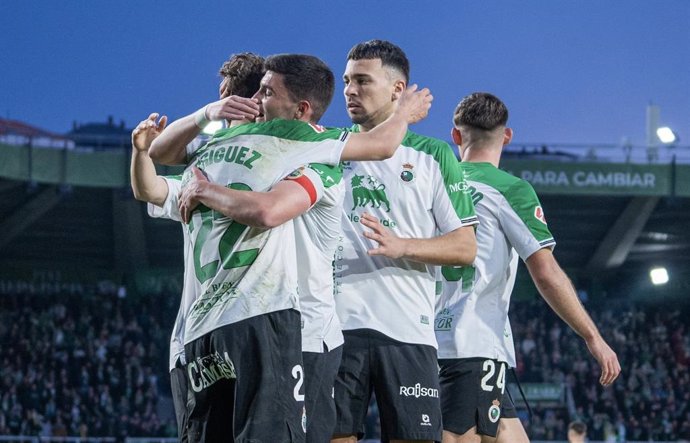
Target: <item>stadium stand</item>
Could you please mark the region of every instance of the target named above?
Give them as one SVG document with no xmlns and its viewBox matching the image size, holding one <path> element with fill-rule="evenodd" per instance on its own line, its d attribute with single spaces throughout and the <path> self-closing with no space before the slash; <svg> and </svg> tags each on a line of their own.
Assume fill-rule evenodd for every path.
<svg viewBox="0 0 690 443">
<path fill-rule="evenodd" d="M 113 436 L 121 438 L 128 436 L 174 436 L 177 431 L 170 412 L 160 413 L 160 395 L 168 389 L 167 364 L 169 325 L 175 314 L 175 306 L 162 299 L 122 297 L 115 293 L 60 296 L 33 295 L 26 293 L 5 293 L 0 296 L 0 341 L 2 345 L 0 372 L 0 435 L 60 436 Z"/>
</svg>

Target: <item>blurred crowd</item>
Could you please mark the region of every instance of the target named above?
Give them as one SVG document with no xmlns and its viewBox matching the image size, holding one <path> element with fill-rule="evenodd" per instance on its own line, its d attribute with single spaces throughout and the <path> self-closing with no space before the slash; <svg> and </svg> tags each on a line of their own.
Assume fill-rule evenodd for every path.
<svg viewBox="0 0 690 443">
<path fill-rule="evenodd" d="M 532 416 L 523 411 L 523 421 L 532 440 L 562 439 L 566 434 L 568 421 L 579 420 L 587 423 L 589 440 L 613 442 L 638 441 L 663 441 L 690 440 L 690 336 L 686 333 L 689 322 L 688 307 L 677 304 L 639 305 L 623 302 L 587 307 L 603 335 L 618 354 L 622 369 L 620 377 L 611 387 L 602 388 L 598 381 L 600 373 L 597 363 L 590 355 L 583 340 L 574 334 L 541 300 L 513 304 L 511 316 L 518 360 L 516 371 L 519 381 L 557 383 L 565 387 L 564 406 L 560 408 L 542 408 L 535 403 Z"/>
<path fill-rule="evenodd" d="M 169 333 L 176 311 L 177 297 L 136 298 L 112 295 L 54 297 L 0 293 L 0 435 L 85 436 L 175 436 L 175 426 L 169 397 L 167 362 Z M 569 421 L 580 420 L 587 423 L 589 440 L 617 442 L 690 440 L 690 337 L 687 333 L 689 305 L 638 305 L 621 302 L 587 306 L 595 322 L 619 356 L 623 371 L 612 387 L 604 389 L 598 384 L 599 370 L 583 342 L 540 300 L 513 303 L 511 315 L 518 359 L 515 374 L 521 383 L 555 383 L 564 387 L 563 401 L 556 407 L 544 407 L 536 402 L 531 402 L 532 414 L 520 408 L 521 418 L 532 440 L 564 440 Z M 376 439 L 378 431 L 377 410 L 369 410 L 367 437 Z M 519 392 L 511 392 L 514 398 L 519 398 Z"/>
<path fill-rule="evenodd" d="M 176 430 L 172 416 L 164 420 L 159 412 L 161 389 L 168 389 L 167 362 L 169 333 L 176 307 L 162 308 L 161 300 L 134 299 L 117 294 L 55 297 L 0 293 L 0 435 L 67 436 L 175 436 Z"/>
</svg>

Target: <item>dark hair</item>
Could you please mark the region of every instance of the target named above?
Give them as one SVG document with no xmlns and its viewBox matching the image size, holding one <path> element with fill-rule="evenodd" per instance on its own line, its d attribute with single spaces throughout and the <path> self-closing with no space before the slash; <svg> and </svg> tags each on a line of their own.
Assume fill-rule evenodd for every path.
<svg viewBox="0 0 690 443">
<path fill-rule="evenodd" d="M 313 110 L 312 122 L 317 122 L 326 111 L 334 95 L 335 81 L 333 72 L 324 62 L 315 56 L 300 54 L 280 54 L 269 56 L 265 62 L 266 71 L 272 71 L 282 75 L 287 90 L 295 101 L 305 100 L 309 101 Z"/>
<path fill-rule="evenodd" d="M 574 421 L 574 422 L 569 423 L 568 430 L 572 430 L 577 433 L 577 434 L 582 435 L 586 434 L 587 428 L 586 424 L 580 421 Z"/>
<path fill-rule="evenodd" d="M 409 75 L 410 69 L 409 62 L 403 50 L 396 45 L 388 41 L 375 39 L 360 43 L 354 46 L 348 53 L 347 60 L 376 59 L 380 59 L 383 66 L 392 67 L 401 73 L 404 77 L 406 83 L 409 83 Z"/>
<path fill-rule="evenodd" d="M 264 58 L 258 55 L 249 52 L 232 55 L 220 68 L 219 73 L 225 80 L 229 94 L 249 98 L 253 96 L 260 87 L 260 82 L 265 72 L 264 65 Z"/>
<path fill-rule="evenodd" d="M 462 99 L 455 109 L 453 121 L 456 128 L 463 126 L 490 131 L 500 126 L 505 126 L 508 120 L 508 111 L 504 103 L 495 96 L 489 93 L 479 92 L 475 92 Z"/>
</svg>

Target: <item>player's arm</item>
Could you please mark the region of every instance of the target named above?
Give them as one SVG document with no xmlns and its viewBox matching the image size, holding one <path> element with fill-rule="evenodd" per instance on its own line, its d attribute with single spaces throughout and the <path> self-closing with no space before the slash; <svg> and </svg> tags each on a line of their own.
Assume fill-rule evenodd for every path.
<svg viewBox="0 0 690 443">
<path fill-rule="evenodd" d="M 150 150 L 150 157 L 155 161 L 162 164 L 171 165 L 184 164 L 186 160 L 186 148 L 209 122 L 224 120 L 230 121 L 246 119 L 253 120 L 259 113 L 258 103 L 252 99 L 233 95 L 207 105 L 191 114 L 177 120 L 169 125 L 154 141 Z"/>
<path fill-rule="evenodd" d="M 409 125 L 421 120 L 427 116 L 433 97 L 427 88 L 417 91 L 417 85 L 412 85 L 402 92 L 395 110 L 389 118 L 371 130 L 366 132 L 350 134 L 342 153 L 341 160 L 345 161 L 352 160 L 382 160 L 392 157 L 405 136 Z"/>
<path fill-rule="evenodd" d="M 194 180 L 188 184 L 181 194 L 179 204 L 180 212 L 185 223 L 191 218 L 191 213 L 198 204 L 202 204 L 231 218 L 245 225 L 264 228 L 273 228 L 304 213 L 315 203 L 316 195 L 308 189 L 310 185 L 299 180 L 283 180 L 276 184 L 270 191 L 264 192 L 247 191 L 231 189 L 208 181 L 197 167 L 193 167 Z"/>
<path fill-rule="evenodd" d="M 616 354 L 605 341 L 594 323 L 580 302 L 570 280 L 555 259 L 550 248 L 542 248 L 528 257 L 525 262 L 533 281 L 542 296 L 553 310 L 579 335 L 584 339 L 590 352 L 600 365 L 601 371 L 600 383 L 605 386 L 611 384 L 619 375 L 621 368 Z"/>
<path fill-rule="evenodd" d="M 434 265 L 465 266 L 473 264 L 476 254 L 476 239 L 473 225 L 460 227 L 446 234 L 426 239 L 398 237 L 385 227 L 372 215 L 365 213 L 360 220 L 362 224 L 372 230 L 365 231 L 364 236 L 377 242 L 378 247 L 368 250 L 368 255 L 381 255 L 395 259 L 401 258 Z"/>
<path fill-rule="evenodd" d="M 167 119 L 164 115 L 157 123 L 158 113 L 151 113 L 149 118 L 139 123 L 132 133 L 132 143 L 133 149 L 130 168 L 131 185 L 134 195 L 137 200 L 148 202 L 158 206 L 162 206 L 166 199 L 168 192 L 168 186 L 166 181 L 162 177 L 158 176 L 153 162 L 149 156 L 148 150 L 152 142 L 164 129 Z"/>
</svg>

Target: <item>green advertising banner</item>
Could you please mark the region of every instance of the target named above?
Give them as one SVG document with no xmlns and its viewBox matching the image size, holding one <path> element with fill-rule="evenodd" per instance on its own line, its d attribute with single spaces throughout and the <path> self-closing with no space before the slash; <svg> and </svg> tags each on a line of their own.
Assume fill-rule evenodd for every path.
<svg viewBox="0 0 690 443">
<path fill-rule="evenodd" d="M 653 165 L 598 163 L 571 163 L 540 161 L 508 160 L 501 163 L 501 168 L 516 176 L 529 181 L 538 193 L 545 194 L 576 194 L 599 195 L 670 195 L 673 188 L 672 175 L 672 165 Z M 686 183 L 688 190 L 690 190 L 690 183 Z"/>
<path fill-rule="evenodd" d="M 503 160 L 501 168 L 530 182 L 539 194 L 647 196 L 690 196 L 690 165 L 577 162 L 538 160 Z M 84 151 L 47 148 L 30 148 L 26 146 L 12 146 L 0 144 L 0 177 L 17 180 L 31 180 L 42 183 L 97 187 L 129 187 L 129 151 L 120 150 Z M 159 167 L 159 175 L 178 174 L 181 168 Z"/>
<path fill-rule="evenodd" d="M 675 191 L 673 195 L 676 195 L 682 197 L 690 197 L 690 165 L 677 165 L 674 171 L 675 175 L 674 180 Z"/>
</svg>

